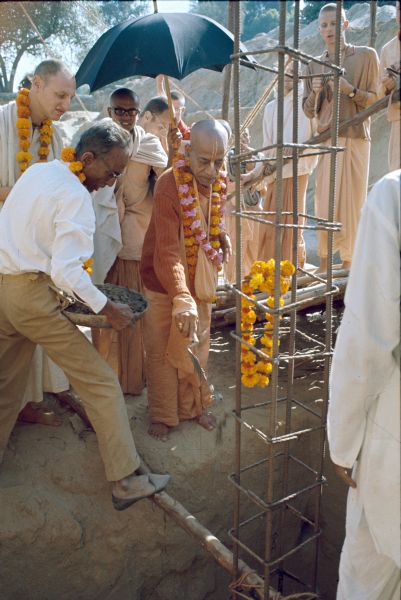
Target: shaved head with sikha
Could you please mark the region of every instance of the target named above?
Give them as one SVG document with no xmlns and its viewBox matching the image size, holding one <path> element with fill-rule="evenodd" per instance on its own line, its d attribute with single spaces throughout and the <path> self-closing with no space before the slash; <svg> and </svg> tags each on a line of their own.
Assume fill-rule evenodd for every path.
<svg viewBox="0 0 401 600">
<path fill-rule="evenodd" d="M 204 186 L 211 186 L 217 178 L 220 170 L 223 165 L 228 146 L 229 137 L 227 128 L 219 120 L 203 120 L 194 124 L 191 129 L 190 142 L 188 149 L 189 164 L 192 172 L 197 182 Z"/>
</svg>

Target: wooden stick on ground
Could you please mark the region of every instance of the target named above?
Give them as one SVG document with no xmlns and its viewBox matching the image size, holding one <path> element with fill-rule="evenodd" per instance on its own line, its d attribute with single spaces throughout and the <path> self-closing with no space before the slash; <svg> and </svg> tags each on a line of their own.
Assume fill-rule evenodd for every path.
<svg viewBox="0 0 401 600">
<path fill-rule="evenodd" d="M 164 491 L 149 498 L 175 521 L 178 525 L 200 544 L 217 562 L 221 566 L 234 577 L 234 571 L 233 554 L 226 546 L 197 520 L 195 516 L 190 513 L 177 501 Z M 254 587 L 252 591 L 256 594 L 255 598 L 263 599 L 264 581 L 256 573 L 241 560 L 239 560 L 239 575 L 246 575 L 247 583 Z M 141 467 L 137 470 L 141 474 L 145 474 L 149 473 L 149 469 L 142 460 Z M 270 590 L 271 600 L 278 600 L 282 596 L 277 596 L 277 592 L 272 589 Z"/>
</svg>

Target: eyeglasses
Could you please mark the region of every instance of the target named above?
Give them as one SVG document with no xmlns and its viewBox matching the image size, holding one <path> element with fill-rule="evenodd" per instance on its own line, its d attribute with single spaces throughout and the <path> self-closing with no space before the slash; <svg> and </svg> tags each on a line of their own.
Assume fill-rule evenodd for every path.
<svg viewBox="0 0 401 600">
<path fill-rule="evenodd" d="M 138 115 L 140 113 L 140 109 L 134 108 L 127 109 L 116 107 L 110 107 L 111 111 L 113 111 L 115 115 L 120 116 L 126 116 L 124 115 L 134 116 Z"/>
<path fill-rule="evenodd" d="M 108 178 L 111 179 L 111 178 L 115 179 L 119 178 L 122 174 L 122 173 L 117 171 L 111 170 L 106 160 L 103 156 L 97 156 L 106 166 L 109 170 L 107 173 Z"/>
</svg>

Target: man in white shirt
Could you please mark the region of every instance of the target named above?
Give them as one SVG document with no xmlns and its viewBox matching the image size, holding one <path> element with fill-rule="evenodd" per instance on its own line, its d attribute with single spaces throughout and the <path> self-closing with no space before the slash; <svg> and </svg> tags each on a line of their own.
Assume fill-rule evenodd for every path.
<svg viewBox="0 0 401 600">
<path fill-rule="evenodd" d="M 59 160 L 31 166 L 14 186 L 0 215 L 0 458 L 4 451 L 16 419 L 26 383 L 27 370 L 36 345 L 41 344 L 49 355 L 66 373 L 81 399 L 98 438 L 99 449 L 104 463 L 107 479 L 112 482 L 113 504 L 120 511 L 140 499 L 151 495 L 165 486 L 170 477 L 154 475 L 136 476 L 135 472 L 140 463 L 132 436 L 121 389 L 113 372 L 83 335 L 61 312 L 56 293 L 49 287 L 49 283 L 85 301 L 95 313 L 105 314 L 113 328 L 121 330 L 131 322 L 133 315 L 128 306 L 111 302 L 93 285 L 83 265 L 92 255 L 95 219 L 90 192 L 113 183 L 125 168 L 129 155 L 130 135 L 112 122 L 108 121 L 92 127 L 83 134 L 76 148 L 76 160 L 80 161 L 85 179 L 83 185 L 67 164 Z"/>
<path fill-rule="evenodd" d="M 387 174 L 374 186 L 362 210 L 350 275 L 345 298 L 345 310 L 334 353 L 331 377 L 331 389 L 328 418 L 328 433 L 331 457 L 337 472 L 350 487 L 347 506 L 346 535 L 341 557 L 337 600 L 399 600 L 400 596 L 400 257 L 401 248 L 400 195 L 401 170 Z M 354 467 L 352 476 L 346 471 Z"/>
</svg>

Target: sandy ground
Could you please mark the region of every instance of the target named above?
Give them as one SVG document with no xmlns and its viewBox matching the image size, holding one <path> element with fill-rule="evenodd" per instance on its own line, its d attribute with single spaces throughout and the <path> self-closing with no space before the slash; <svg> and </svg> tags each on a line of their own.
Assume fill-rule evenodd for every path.
<svg viewBox="0 0 401 600">
<path fill-rule="evenodd" d="M 111 507 L 109 486 L 105 480 L 94 434 L 81 429 L 78 417 L 47 399 L 63 417 L 63 426 L 56 428 L 18 424 L 14 431 L 0 471 L 0 600 L 172 600 L 222 600 L 228 597 L 228 576 L 205 552 L 150 501 L 146 500 L 119 514 Z M 219 422 L 217 430 L 210 434 L 194 423 L 180 424 L 167 443 L 157 442 L 147 435 L 148 422 L 146 392 L 139 397 L 127 397 L 128 413 L 139 451 L 151 469 L 171 473 L 173 478 L 168 491 L 229 547 L 230 541 L 227 531 L 232 525 L 233 488 L 226 477 L 234 471 L 234 420 L 231 415 L 235 391 L 234 342 L 228 328 L 213 332 L 210 362 L 210 378 L 220 398 L 214 409 Z M 319 580 L 323 599 L 334 600 L 339 552 L 342 543 L 345 499 L 343 487 L 333 477 L 328 464 L 328 482 L 323 497 L 322 528 Z M 308 362 L 296 369 L 295 392 L 298 399 L 320 410 L 322 391 L 322 366 Z M 253 463 L 266 456 L 266 447 L 255 434 L 244 430 L 242 437 L 242 465 Z M 317 459 L 317 438 L 309 434 L 291 448 L 295 455 L 312 465 Z M 243 540 L 259 553 L 263 553 L 264 520 L 259 518 L 251 527 L 245 528 Z M 281 529 L 284 544 L 293 545 L 308 536 L 308 531 L 289 519 Z M 263 498 L 266 483 L 265 470 L 257 468 L 249 472 L 243 481 L 253 491 Z M 309 551 L 298 553 L 289 565 L 294 572 L 307 577 L 312 559 Z M 269 414 L 265 408 L 249 411 L 249 421 L 265 431 Z M 311 323 L 303 319 L 302 323 L 312 335 L 321 337 L 323 327 L 321 316 L 316 312 Z M 294 407 L 292 418 L 294 429 L 311 424 L 309 415 Z M 246 391 L 243 398 L 244 405 L 265 400 L 269 391 Z M 295 468 L 290 477 L 291 486 L 295 489 L 305 484 L 305 472 Z M 313 499 L 304 497 L 297 506 L 309 516 L 313 517 Z M 241 518 L 247 518 L 256 512 L 255 506 L 242 498 Z M 276 485 L 281 481 L 282 471 L 275 472 Z M 285 375 L 283 371 L 281 385 L 285 387 Z M 279 411 L 278 430 L 283 413 Z"/>
</svg>

